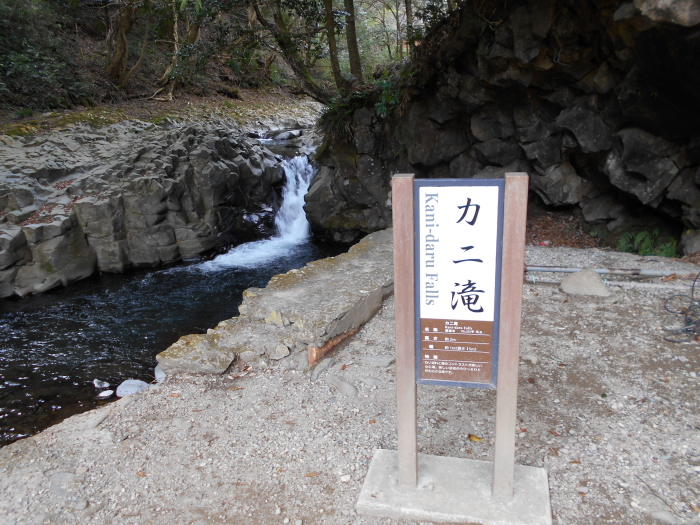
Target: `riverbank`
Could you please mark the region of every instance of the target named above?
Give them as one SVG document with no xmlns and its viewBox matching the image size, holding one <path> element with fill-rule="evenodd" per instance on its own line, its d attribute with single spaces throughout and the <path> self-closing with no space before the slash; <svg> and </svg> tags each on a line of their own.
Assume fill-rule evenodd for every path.
<svg viewBox="0 0 700 525">
<path fill-rule="evenodd" d="M 253 120 L 251 114 L 241 120 L 217 112 L 204 119 L 203 109 L 148 121 L 135 119 L 118 122 L 100 121 L 97 108 L 92 121 L 73 120 L 71 125 L 28 137 L 0 135 L 0 298 L 40 293 L 84 279 L 96 272 L 120 273 L 130 268 L 155 267 L 271 235 L 285 174 L 281 165 L 282 157 L 269 150 L 261 137 L 273 129 L 292 130 L 282 154 L 294 156 L 297 152 L 312 154 L 320 139 L 311 131 L 320 106 L 288 97 L 275 114 L 269 107 Z M 74 117 L 78 114 L 45 114 L 46 121 Z"/>
<path fill-rule="evenodd" d="M 172 377 L 142 393 L 79 416 L 0 450 L 0 511 L 7 523 L 126 524 L 135 523 L 234 524 L 380 524 L 388 521 L 354 515 L 353 509 L 374 448 L 394 448 L 396 431 L 394 375 L 393 297 L 388 297 L 376 316 L 327 356 L 310 375 L 286 366 L 284 360 L 266 369 L 253 369 L 239 362 L 222 375 Z M 697 523 L 700 504 L 696 473 L 700 459 L 698 400 L 699 349 L 697 345 L 666 342 L 664 326 L 679 326 L 681 319 L 663 309 L 667 299 L 679 290 L 654 287 L 623 289 L 611 286 L 611 297 L 568 296 L 553 285 L 525 283 L 516 462 L 548 468 L 554 522 L 576 525 L 609 524 Z M 494 392 L 419 386 L 419 448 L 422 453 L 485 459 L 493 452 Z M 659 268 L 677 271 L 698 271 L 698 267 L 674 260 L 589 249 L 528 247 L 527 264 Z M 658 280 L 649 284 L 676 285 Z"/>
</svg>

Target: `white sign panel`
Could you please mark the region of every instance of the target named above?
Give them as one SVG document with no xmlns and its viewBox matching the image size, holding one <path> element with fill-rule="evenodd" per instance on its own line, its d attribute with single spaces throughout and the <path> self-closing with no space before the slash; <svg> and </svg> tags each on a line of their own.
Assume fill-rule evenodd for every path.
<svg viewBox="0 0 700 525">
<path fill-rule="evenodd" d="M 495 386 L 500 278 L 501 227 L 503 180 L 466 179 L 422 180 L 415 181 L 416 239 L 416 298 L 418 378 L 420 382 L 489 387 Z"/>
</svg>

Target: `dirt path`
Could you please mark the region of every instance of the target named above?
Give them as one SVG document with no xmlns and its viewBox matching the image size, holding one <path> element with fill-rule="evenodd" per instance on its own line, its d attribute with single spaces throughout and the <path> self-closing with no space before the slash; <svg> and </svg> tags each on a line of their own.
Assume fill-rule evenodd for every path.
<svg viewBox="0 0 700 525">
<path fill-rule="evenodd" d="M 395 448 L 396 427 L 393 352 L 393 298 L 387 299 L 380 313 L 322 363 L 328 367 L 313 382 L 301 371 L 281 367 L 262 371 L 234 369 L 222 376 L 178 377 L 96 411 L 76 416 L 40 434 L 0 449 L 0 523 L 131 524 L 373 524 L 397 522 L 356 516 L 353 509 L 374 448 Z M 526 283 L 524 287 L 524 315 L 517 437 L 517 463 L 548 468 L 554 523 L 577 525 L 607 524 L 700 523 L 700 419 L 698 415 L 699 345 L 666 342 L 663 327 L 680 321 L 662 308 L 667 298 L 677 292 L 667 289 L 616 289 L 606 298 L 563 295 L 555 285 Z M 495 392 L 424 386 L 419 388 L 419 449 L 424 453 L 482 459 L 492 456 Z M 530 262 L 559 264 L 603 261 L 680 269 L 693 267 L 676 261 L 616 254 L 607 251 L 528 248 Z"/>
</svg>

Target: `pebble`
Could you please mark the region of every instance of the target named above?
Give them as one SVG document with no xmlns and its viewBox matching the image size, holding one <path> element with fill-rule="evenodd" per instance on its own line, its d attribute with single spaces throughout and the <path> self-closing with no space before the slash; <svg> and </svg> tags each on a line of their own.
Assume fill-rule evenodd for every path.
<svg viewBox="0 0 700 525">
<path fill-rule="evenodd" d="M 352 397 L 356 396 L 358 392 L 357 388 L 353 385 L 337 377 L 332 375 L 328 375 L 325 379 L 326 382 L 336 387 L 340 393 L 348 397 Z"/>
<path fill-rule="evenodd" d="M 529 363 L 533 365 L 537 365 L 539 362 L 539 358 L 536 356 L 532 354 L 526 354 L 522 356 L 522 360 Z"/>
<path fill-rule="evenodd" d="M 655 519 L 663 523 L 671 525 L 677 525 L 681 523 L 675 515 L 670 512 L 666 510 L 659 510 L 651 512 L 651 516 Z"/>
<path fill-rule="evenodd" d="M 348 483 L 351 479 L 351 477 L 349 474 L 345 474 L 340 476 L 340 481 L 344 483 Z"/>
<path fill-rule="evenodd" d="M 286 357 L 290 354 L 290 350 L 288 346 L 284 345 L 277 345 L 274 351 L 269 357 L 274 360 L 279 360 Z"/>
<path fill-rule="evenodd" d="M 384 368 L 388 367 L 395 362 L 395 356 L 391 355 L 373 355 L 369 356 L 363 356 L 361 359 L 362 364 L 369 366 Z"/>
<path fill-rule="evenodd" d="M 382 385 L 383 384 L 381 380 L 372 377 L 364 376 L 356 376 L 359 381 L 368 386 L 373 387 L 378 387 Z"/>
<path fill-rule="evenodd" d="M 288 524 L 290 520 L 288 520 L 290 519 L 285 517 L 283 520 L 283 524 Z"/>
<path fill-rule="evenodd" d="M 334 360 L 331 358 L 324 359 L 316 365 L 311 373 L 310 380 L 314 383 L 322 373 L 334 364 Z"/>
<path fill-rule="evenodd" d="M 110 383 L 98 379 L 94 379 L 93 382 L 94 386 L 99 389 L 104 389 L 109 388 L 110 384 Z"/>
<path fill-rule="evenodd" d="M 165 373 L 160 367 L 161 366 L 157 365 L 154 370 L 154 376 L 156 381 L 160 383 L 161 382 L 165 381 L 166 377 L 167 377 Z"/>
<path fill-rule="evenodd" d="M 102 399 L 106 399 L 113 396 L 114 395 L 114 391 L 112 390 L 106 390 L 104 391 L 99 393 L 97 397 Z"/>
<path fill-rule="evenodd" d="M 142 391 L 148 388 L 149 384 L 141 380 L 137 380 L 129 379 L 121 383 L 117 389 L 116 392 L 117 397 L 125 397 Z"/>
<path fill-rule="evenodd" d="M 238 357 L 241 361 L 245 363 L 249 363 L 254 360 L 258 357 L 258 354 L 252 351 L 248 350 L 248 351 L 241 352 Z"/>
</svg>

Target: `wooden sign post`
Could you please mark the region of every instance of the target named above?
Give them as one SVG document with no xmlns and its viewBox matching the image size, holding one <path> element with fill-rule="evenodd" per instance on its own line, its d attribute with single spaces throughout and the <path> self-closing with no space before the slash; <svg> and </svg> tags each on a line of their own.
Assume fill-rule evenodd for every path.
<svg viewBox="0 0 700 525">
<path fill-rule="evenodd" d="M 394 243 L 398 435 L 398 451 L 376 450 L 356 508 L 362 514 L 387 517 L 490 524 L 551 524 L 547 474 L 543 469 L 515 465 L 515 434 L 528 176 L 521 173 L 508 173 L 504 179 L 414 179 L 413 175 L 395 175 L 392 188 Z M 417 454 L 417 384 L 497 389 L 494 462 L 488 462 Z"/>
</svg>

